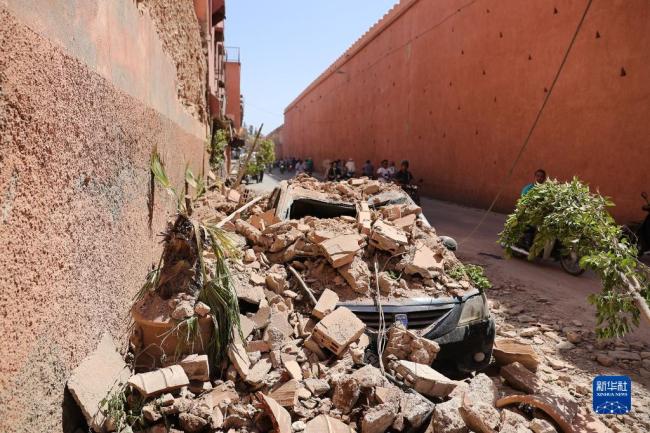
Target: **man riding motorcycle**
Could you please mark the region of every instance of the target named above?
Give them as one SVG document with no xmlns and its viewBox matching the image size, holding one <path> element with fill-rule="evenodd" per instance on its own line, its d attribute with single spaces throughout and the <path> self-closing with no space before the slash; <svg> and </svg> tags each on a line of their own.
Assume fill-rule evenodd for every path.
<svg viewBox="0 0 650 433">
<path fill-rule="evenodd" d="M 560 262 L 562 269 L 566 272 L 577 277 L 585 271 L 579 266 L 579 258 L 576 253 L 566 248 L 562 245 L 556 239 L 547 243 L 544 248 L 542 256 L 545 260 L 551 258 Z M 526 256 L 532 259 L 530 252 L 534 242 L 537 231 L 535 226 L 529 226 L 520 241 L 515 245 L 501 245 L 505 248 L 509 248 L 515 256 Z M 535 173 L 534 178 L 534 183 L 527 184 L 522 190 L 521 195 L 522 197 L 527 194 L 537 185 L 545 183 L 547 179 L 546 171 L 542 169 L 538 169 Z"/>
</svg>

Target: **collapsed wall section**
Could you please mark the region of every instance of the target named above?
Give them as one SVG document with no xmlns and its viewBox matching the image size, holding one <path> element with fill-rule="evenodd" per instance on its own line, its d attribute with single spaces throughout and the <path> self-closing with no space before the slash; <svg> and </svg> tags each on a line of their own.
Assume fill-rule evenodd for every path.
<svg viewBox="0 0 650 433">
<path fill-rule="evenodd" d="M 76 425 L 64 386 L 71 370 L 96 347 L 102 333 L 109 332 L 119 342 L 128 323 L 128 309 L 147 272 L 160 256 L 160 236 L 176 204 L 153 184 L 149 168 L 150 153 L 156 148 L 166 162 L 170 179 L 181 184 L 186 163 L 198 174 L 203 170 L 206 126 L 178 96 L 177 80 L 205 80 L 205 76 L 177 76 L 172 57 L 165 52 L 149 17 L 130 0 L 109 1 L 100 0 L 91 2 L 0 2 L 0 203 L 0 332 L 3 337 L 0 371 L 0 432 L 73 431 Z M 193 2 L 183 2 L 190 13 Z M 195 48 L 186 46 L 189 57 Z"/>
<path fill-rule="evenodd" d="M 550 86 L 588 1 L 559 0 L 553 3 L 541 0 L 527 2 L 524 9 L 517 0 L 475 2 L 403 0 L 286 108 L 283 132 L 283 152 L 286 156 L 313 157 L 318 168 L 322 160 L 355 158 L 358 167 L 369 158 L 377 168 L 378 161 L 409 159 L 416 179 L 424 179 L 423 192 L 445 200 L 486 207 L 498 193 Z M 640 0 L 624 2 L 594 2 L 532 139 L 505 189 L 497 208 L 508 211 L 537 168 L 545 168 L 551 177 L 569 179 L 576 175 L 616 201 L 615 215 L 623 221 L 641 218 L 639 192 L 648 188 L 642 155 L 650 154 L 650 124 L 645 121 L 650 99 L 650 62 L 649 37 L 650 3 Z"/>
</svg>

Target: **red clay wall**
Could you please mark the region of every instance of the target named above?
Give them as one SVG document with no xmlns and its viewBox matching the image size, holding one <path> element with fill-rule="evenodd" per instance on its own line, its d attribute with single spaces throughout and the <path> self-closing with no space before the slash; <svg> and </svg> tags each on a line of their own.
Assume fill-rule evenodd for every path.
<svg viewBox="0 0 650 433">
<path fill-rule="evenodd" d="M 240 84 L 241 76 L 241 64 L 237 62 L 225 62 L 226 92 L 226 116 L 233 120 L 233 127 L 238 130 L 242 125 L 241 100 L 241 88 Z"/>
<path fill-rule="evenodd" d="M 477 206 L 487 206 L 494 197 L 532 123 L 586 5 L 587 0 L 529 0 L 524 6 L 520 0 L 485 0 L 474 2 L 455 0 L 405 0 L 347 52 L 286 109 L 283 136 L 284 154 L 315 157 L 318 168 L 322 159 L 354 157 L 358 164 L 368 159 L 410 160 L 415 177 L 424 179 L 424 191 L 434 197 Z M 650 188 L 646 167 L 650 151 L 650 32 L 650 2 L 643 0 L 595 1 L 531 142 L 506 189 L 497 209 L 510 210 L 523 185 L 529 182 L 535 169 L 543 166 L 553 178 L 570 179 L 575 174 L 617 202 L 614 214 L 622 220 L 642 218 L 640 192 Z"/>
<path fill-rule="evenodd" d="M 156 146 L 168 164 L 169 176 L 180 183 L 186 162 L 198 173 L 203 167 L 206 128 L 193 89 L 182 80 L 205 80 L 205 76 L 182 75 L 202 68 L 187 68 L 177 76 L 174 60 L 194 56 L 197 46 L 164 47 L 149 17 L 130 0 L 84 1 L 75 9 L 70 2 L 11 1 L 0 9 L 0 190 L 0 388 L 0 432 L 73 431 L 75 425 L 63 387 L 72 369 L 95 348 L 103 332 L 110 332 L 116 341 L 124 343 L 130 304 L 152 264 L 157 261 L 161 250 L 159 235 L 175 207 L 165 192 L 155 188 L 151 214 L 149 156 Z M 190 1 L 175 28 L 170 22 L 162 32 L 182 30 L 188 16 L 196 21 Z M 166 2 L 177 8 L 176 0 L 157 1 L 158 8 Z"/>
</svg>

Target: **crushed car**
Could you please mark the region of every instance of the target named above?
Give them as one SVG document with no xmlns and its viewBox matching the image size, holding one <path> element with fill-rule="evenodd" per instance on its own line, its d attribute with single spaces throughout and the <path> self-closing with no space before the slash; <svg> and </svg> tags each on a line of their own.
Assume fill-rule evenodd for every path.
<svg viewBox="0 0 650 433">
<path fill-rule="evenodd" d="M 338 305 L 346 307 L 366 324 L 366 333 L 376 342 L 378 331 L 398 322 L 418 335 L 437 342 L 441 349 L 435 361 L 436 367 L 447 370 L 453 369 L 463 372 L 477 371 L 487 366 L 490 361 L 495 332 L 494 320 L 490 316 L 485 291 L 476 288 L 468 278 L 457 280 L 448 275 L 450 270 L 462 265 L 454 255 L 455 241 L 437 234 L 420 209 L 405 192 L 396 185 L 381 183 L 367 179 L 355 179 L 339 182 L 319 182 L 307 176 L 300 176 L 292 180 L 283 182 L 271 195 L 268 206 L 278 227 L 285 227 L 280 244 L 276 238 L 267 255 L 273 263 L 287 263 L 299 261 L 299 267 L 304 267 L 305 279 L 318 291 L 331 288 L 338 296 Z M 284 245 L 284 239 L 296 240 L 290 245 Z"/>
</svg>

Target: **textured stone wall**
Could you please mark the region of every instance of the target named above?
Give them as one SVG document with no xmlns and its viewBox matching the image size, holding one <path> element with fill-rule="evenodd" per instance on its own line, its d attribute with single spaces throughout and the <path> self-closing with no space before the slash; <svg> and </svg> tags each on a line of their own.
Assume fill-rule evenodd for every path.
<svg viewBox="0 0 650 433">
<path fill-rule="evenodd" d="M 199 173 L 204 165 L 204 124 L 182 107 L 188 106 L 178 95 L 172 56 L 159 49 L 155 31 L 147 37 L 140 61 L 148 65 L 172 65 L 173 76 L 159 70 L 152 76 L 153 84 L 140 79 L 145 70 L 131 59 L 120 59 L 121 52 L 112 51 L 112 57 L 90 55 L 90 39 L 83 51 L 84 41 L 59 39 L 51 30 L 56 19 L 62 27 L 70 15 L 40 17 L 30 21 L 25 11 L 0 3 L 0 195 L 0 360 L 0 432 L 72 431 L 74 425 L 64 388 L 69 373 L 96 345 L 101 334 L 109 331 L 116 340 L 124 342 L 130 301 L 161 252 L 160 235 L 175 206 L 163 191 L 150 189 L 149 155 L 156 147 L 168 163 L 169 176 L 180 184 L 186 162 Z M 138 12 L 135 2 L 118 0 L 110 3 L 130 13 L 123 16 L 135 18 L 134 25 L 150 18 Z M 89 25 L 85 31 L 102 41 L 109 35 L 100 35 L 101 26 Z M 96 6 L 95 10 L 111 6 L 102 0 L 84 3 L 84 7 Z M 190 47 L 184 55 L 192 59 L 196 51 Z M 77 20 L 69 28 L 84 27 Z M 184 2 L 187 14 L 192 2 Z M 201 77 L 184 77 L 188 82 Z M 66 5 L 74 11 L 73 0 Z M 182 44 L 172 50 L 183 51 Z"/>
<path fill-rule="evenodd" d="M 463 0 L 404 0 L 335 62 L 286 109 L 283 133 L 284 154 L 315 158 L 317 168 L 323 159 L 355 158 L 359 167 L 365 161 L 409 159 L 416 179 L 422 178 L 424 192 L 440 199 L 487 207 L 499 190 L 548 91 L 588 0 L 529 0 L 492 0 L 470 2 Z M 537 168 L 545 168 L 552 177 L 571 179 L 575 174 L 617 202 L 612 212 L 622 221 L 642 218 L 640 191 L 649 189 L 645 157 L 650 154 L 650 125 L 646 119 L 650 102 L 650 2 L 643 0 L 614 0 L 594 2 L 537 128 L 511 179 L 507 181 L 497 209 L 508 211 Z"/>
<path fill-rule="evenodd" d="M 179 0 L 175 1 L 163 0 L 141 0 L 141 3 L 148 12 L 154 23 L 165 50 L 172 58 L 176 67 L 179 99 L 201 120 L 206 120 L 207 64 L 205 58 L 199 23 L 195 14 L 192 0 Z"/>
</svg>

